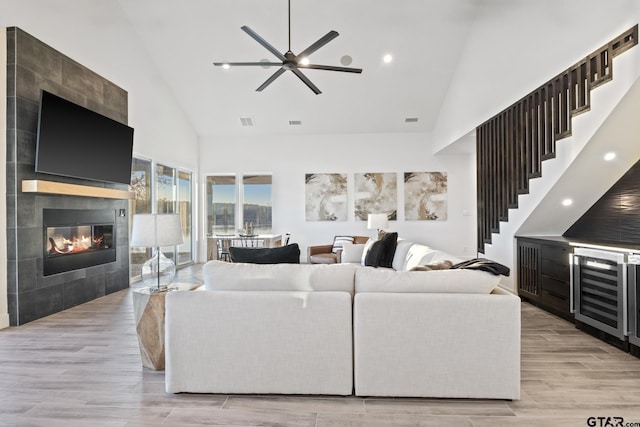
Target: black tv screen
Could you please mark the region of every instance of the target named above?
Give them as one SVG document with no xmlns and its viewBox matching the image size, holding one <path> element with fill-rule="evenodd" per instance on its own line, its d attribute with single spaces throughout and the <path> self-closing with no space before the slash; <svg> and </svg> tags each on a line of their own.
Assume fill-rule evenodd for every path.
<svg viewBox="0 0 640 427">
<path fill-rule="evenodd" d="M 133 142 L 133 128 L 116 121 L 43 90 L 41 96 L 37 136 L 35 167 L 36 172 L 114 183 L 130 184 Z"/>
</svg>

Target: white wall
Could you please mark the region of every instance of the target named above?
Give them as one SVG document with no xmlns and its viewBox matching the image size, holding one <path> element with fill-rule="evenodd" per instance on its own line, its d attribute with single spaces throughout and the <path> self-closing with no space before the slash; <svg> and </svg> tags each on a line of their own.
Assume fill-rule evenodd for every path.
<svg viewBox="0 0 640 427">
<path fill-rule="evenodd" d="M 369 172 L 397 172 L 399 180 L 398 191 L 398 221 L 390 222 L 389 230 L 399 232 L 399 236 L 436 247 L 456 255 L 468 257 L 475 257 L 475 158 L 470 155 L 432 155 L 431 138 L 426 134 L 403 134 L 298 135 L 215 139 L 207 138 L 200 139 L 200 183 L 204 184 L 204 176 L 210 174 L 271 172 L 273 176 L 273 233 L 292 232 L 291 241 L 300 244 L 304 261 L 308 245 L 331 243 L 335 234 L 373 235 L 375 231 L 366 229 L 366 221 L 355 221 L 353 217 L 353 174 Z M 446 171 L 448 175 L 448 219 L 444 221 L 404 221 L 404 195 L 402 182 L 403 172 Z M 348 177 L 349 220 L 340 222 L 305 222 L 305 194 L 304 179 L 306 173 L 346 173 Z M 205 240 L 200 240 L 201 254 L 204 254 Z M 201 203 L 202 211 L 206 203 Z"/>
<path fill-rule="evenodd" d="M 0 137 L 0 172 L 0 187 L 2 200 L 6 202 L 6 98 L 7 94 L 6 79 L 7 62 L 6 39 L 6 30 L 0 27 L 0 101 Z M 9 326 L 9 321 L 7 291 L 7 232 L 6 203 L 2 203 L 5 208 L 0 209 L 0 329 Z"/>
<path fill-rule="evenodd" d="M 128 91 L 129 109 L 129 125 L 135 128 L 134 149 L 136 153 L 164 163 L 196 171 L 197 165 L 197 136 L 191 125 L 140 42 L 137 34 L 127 21 L 124 14 L 116 2 L 97 2 L 82 0 L 2 0 L 3 12 L 0 16 L 0 27 L 16 26 Z"/>
<path fill-rule="evenodd" d="M 469 34 L 467 42 L 438 118 L 434 131 L 435 151 L 442 149 L 553 77 L 637 23 L 639 19 L 637 0 L 619 0 L 604 2 L 597 0 L 496 0 L 501 9 L 487 8 L 480 12 Z"/>
<path fill-rule="evenodd" d="M 128 22 L 118 4 L 110 1 L 60 0 L 1 0 L 0 27 L 16 26 L 128 91 L 129 111 L 128 124 L 134 128 L 134 153 L 168 165 L 194 171 L 194 180 L 198 175 L 198 141 L 196 133 L 141 44 L 135 31 Z M 4 325 L 3 314 L 7 312 L 6 281 L 6 265 L 6 255 L 0 254 L 0 283 L 0 328 Z M 3 223 L 5 213 L 3 208 L 0 217 L 0 242 L 6 242 L 6 227 Z M 0 54 L 4 60 L 6 56 L 6 42 L 2 42 Z M 0 170 L 0 180 L 4 180 L 6 174 Z M 1 66 L 0 72 L 6 72 L 6 66 Z M 4 168 L 5 161 L 0 161 L 0 166 Z M 0 116 L 5 119 L 6 114 L 0 112 Z M 6 82 L 6 78 L 0 77 L 0 81 Z M 3 130 L 0 137 L 6 137 Z"/>
</svg>

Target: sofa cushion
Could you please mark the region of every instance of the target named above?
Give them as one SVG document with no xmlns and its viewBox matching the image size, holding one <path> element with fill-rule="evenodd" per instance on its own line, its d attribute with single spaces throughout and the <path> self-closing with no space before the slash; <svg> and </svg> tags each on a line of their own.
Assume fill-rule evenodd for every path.
<svg viewBox="0 0 640 427">
<path fill-rule="evenodd" d="M 233 262 L 242 263 L 270 264 L 287 263 L 300 263 L 300 250 L 297 242 L 283 247 L 267 248 L 256 248 L 234 247 L 229 248 L 230 257 Z"/>
<path fill-rule="evenodd" d="M 355 271 L 355 287 L 356 293 L 369 292 L 427 293 L 470 293 L 489 294 L 500 284 L 500 276 L 496 276 L 489 273 L 475 270 L 445 270 L 423 271 L 396 271 L 389 269 L 375 269 L 361 268 Z"/>
<path fill-rule="evenodd" d="M 337 253 L 337 251 L 343 248 L 343 244 L 346 242 L 351 243 L 353 243 L 355 237 L 351 236 L 335 236 L 334 239 L 332 250 L 333 253 Z"/>
<path fill-rule="evenodd" d="M 402 271 L 409 271 L 414 267 L 418 265 L 425 265 L 430 263 L 433 252 L 436 250 L 427 246 L 414 243 L 408 250 L 402 266 L 400 269 Z"/>
<path fill-rule="evenodd" d="M 364 250 L 365 244 L 359 244 L 344 242 L 343 246 L 343 250 L 341 256 L 341 263 L 361 263 L 362 255 Z"/>
<path fill-rule="evenodd" d="M 403 269 L 403 268 L 409 249 L 416 243 L 411 241 L 402 239 L 398 239 L 397 242 L 396 249 L 393 260 L 392 264 L 392 268 L 399 271 Z"/>
<path fill-rule="evenodd" d="M 425 265 L 434 263 L 445 260 L 448 260 L 455 264 L 464 260 L 442 251 L 434 249 L 424 245 L 414 243 L 406 252 L 406 256 L 400 269 L 400 271 L 409 271 L 419 265 Z M 399 262 L 394 259 L 394 265 L 398 266 Z"/>
<path fill-rule="evenodd" d="M 353 293 L 354 289 L 354 278 L 356 266 L 349 264 L 324 265 L 320 264 L 259 264 L 231 263 L 219 261 L 208 261 L 203 268 L 204 281 L 206 290 L 260 291 L 341 291 Z"/>
</svg>

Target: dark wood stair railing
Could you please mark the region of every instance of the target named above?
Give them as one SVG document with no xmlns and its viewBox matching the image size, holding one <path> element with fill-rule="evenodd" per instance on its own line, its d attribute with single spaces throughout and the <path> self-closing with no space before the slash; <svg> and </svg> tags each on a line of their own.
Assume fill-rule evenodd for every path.
<svg viewBox="0 0 640 427">
<path fill-rule="evenodd" d="M 542 161 L 556 157 L 556 142 L 572 134 L 572 117 L 590 110 L 590 91 L 613 78 L 612 59 L 638 43 L 638 24 L 544 84 L 512 105 L 476 128 L 477 158 L 477 226 L 478 252 L 485 253 L 484 245 L 492 243 L 492 233 L 499 233 L 499 223 L 508 221 L 508 210 L 518 208 L 518 195 L 529 193 L 529 180 L 541 176 Z"/>
</svg>

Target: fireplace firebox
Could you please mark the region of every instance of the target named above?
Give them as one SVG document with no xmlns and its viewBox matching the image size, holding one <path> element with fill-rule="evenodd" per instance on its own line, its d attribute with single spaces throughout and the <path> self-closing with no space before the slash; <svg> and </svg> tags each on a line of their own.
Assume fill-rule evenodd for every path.
<svg viewBox="0 0 640 427">
<path fill-rule="evenodd" d="M 115 211 L 109 210 L 81 210 L 59 209 L 43 209 L 44 254 L 43 261 L 43 272 L 45 276 L 116 261 L 115 234 Z"/>
</svg>

